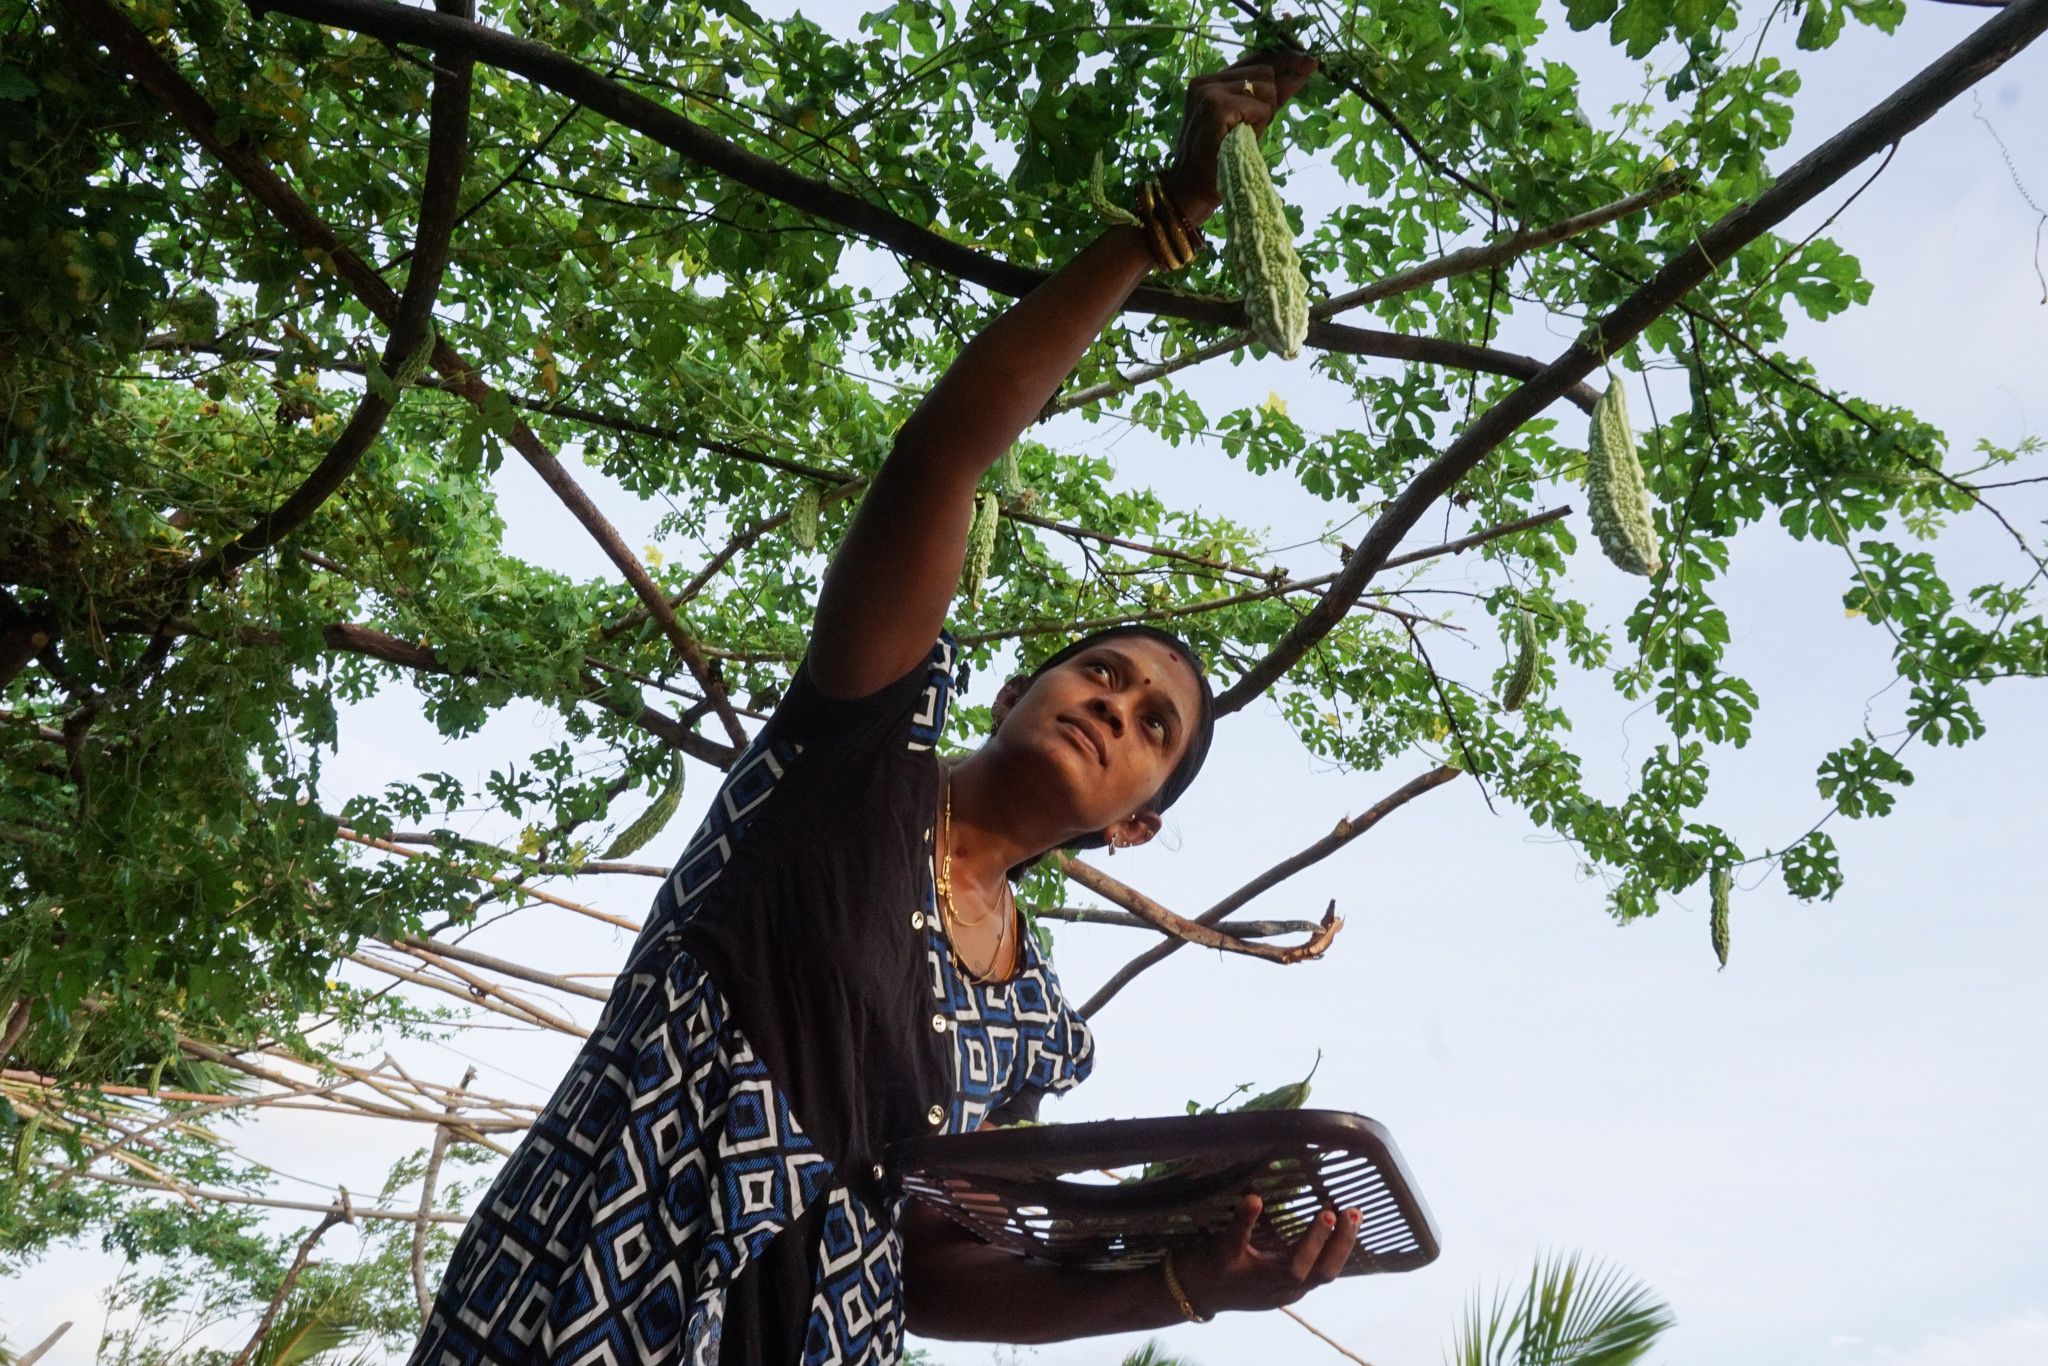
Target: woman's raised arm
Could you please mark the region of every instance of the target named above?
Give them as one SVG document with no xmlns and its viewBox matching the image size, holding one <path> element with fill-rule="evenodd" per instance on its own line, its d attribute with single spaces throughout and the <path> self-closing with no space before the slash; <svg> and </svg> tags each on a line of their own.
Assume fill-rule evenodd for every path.
<svg viewBox="0 0 2048 1366">
<path fill-rule="evenodd" d="M 824 581 L 809 656 L 812 681 L 829 697 L 866 696 L 909 672 L 931 648 L 958 583 L 977 482 L 1032 422 L 1153 264 L 1141 230 L 1114 226 L 1044 283 L 997 318 L 963 349 L 897 434 L 892 452 L 872 482 Z M 1190 84 L 1168 188 L 1187 218 L 1199 224 L 1217 209 L 1215 158 L 1225 131 L 1243 121 L 1263 130 L 1277 108 L 1299 90 L 1316 68 L 1312 59 L 1297 54 L 1259 54 Z"/>
</svg>

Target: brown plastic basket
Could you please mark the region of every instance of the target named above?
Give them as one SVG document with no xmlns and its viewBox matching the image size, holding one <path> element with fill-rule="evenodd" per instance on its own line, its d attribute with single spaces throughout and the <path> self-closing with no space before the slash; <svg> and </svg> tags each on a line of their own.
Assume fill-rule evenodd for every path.
<svg viewBox="0 0 2048 1366">
<path fill-rule="evenodd" d="M 890 1169 L 905 1190 L 937 1207 L 994 1245 L 1037 1259 L 1096 1268 L 1135 1267 L 1159 1261 L 1167 1250 L 1227 1228 L 1244 1193 L 1258 1193 L 1266 1206 L 1252 1237 L 1255 1245 L 1274 1251 L 1289 1245 L 1323 1208 L 1361 1210 L 1361 1225 L 1344 1275 L 1414 1270 L 1435 1260 L 1440 1250 L 1436 1227 L 1385 1127 L 1368 1118 L 1337 1111 L 1282 1110 L 984 1129 L 973 1133 L 906 1140 L 889 1148 Z"/>
</svg>

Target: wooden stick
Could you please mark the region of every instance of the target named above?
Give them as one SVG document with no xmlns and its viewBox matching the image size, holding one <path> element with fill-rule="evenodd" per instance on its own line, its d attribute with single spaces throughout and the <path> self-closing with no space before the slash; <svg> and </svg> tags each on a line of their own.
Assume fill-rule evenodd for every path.
<svg viewBox="0 0 2048 1366">
<path fill-rule="evenodd" d="M 1317 1328 L 1294 1310 L 1286 1306 L 1281 1306 L 1282 1312 L 1323 1341 L 1359 1366 L 1373 1366 L 1370 1362 L 1352 1352 L 1334 1339 Z"/>
<path fill-rule="evenodd" d="M 32 1366 L 56 1344 L 73 1325 L 71 1321 L 65 1321 L 35 1346 L 15 1359 L 14 1366 Z"/>
<path fill-rule="evenodd" d="M 355 952 L 346 955 L 351 961 L 409 983 L 440 991 L 485 1009 L 526 1023 L 587 1039 L 590 1032 L 544 1012 L 513 1004 L 503 1004 L 487 998 L 494 995 L 507 1002 L 517 1002 L 516 998 L 491 988 L 480 993 Z"/>
<path fill-rule="evenodd" d="M 243 1195 L 238 1193 L 87 1173 L 91 1179 L 107 1184 L 180 1195 L 192 1199 L 256 1207 L 340 1215 L 343 1209 L 339 1204 L 323 1205 Z M 350 1211 L 355 1217 L 412 1221 L 418 1217 L 416 1211 L 353 1207 Z M 466 1224 L 470 1216 L 459 1214 L 433 1214 L 432 1222 Z"/>
<path fill-rule="evenodd" d="M 577 982 L 570 978 L 542 971 L 439 940 L 410 937 L 396 941 L 383 941 L 395 948 L 411 950 L 415 947 L 452 960 L 463 962 L 592 1000 L 609 1001 L 611 993 L 607 990 Z"/>
</svg>

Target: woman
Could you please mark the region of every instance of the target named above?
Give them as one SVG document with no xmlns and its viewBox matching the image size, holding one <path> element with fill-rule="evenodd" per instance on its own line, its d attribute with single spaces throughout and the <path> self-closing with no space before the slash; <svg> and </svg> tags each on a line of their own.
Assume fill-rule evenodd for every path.
<svg viewBox="0 0 2048 1366">
<path fill-rule="evenodd" d="M 1182 264 L 1192 229 L 1216 210 L 1216 148 L 1233 124 L 1263 126 L 1314 70 L 1307 57 L 1255 57 L 1190 86 L 1174 167 L 1142 201 L 1147 226 L 1113 228 L 970 343 L 900 431 L 825 579 L 810 648 L 783 703 L 737 762 L 665 887 L 588 1045 L 462 1236 L 414 1359 L 417 1366 L 677 1362 L 735 1366 L 894 1362 L 906 1327 L 929 1335 L 1024 1343 L 1142 1328 L 1287 1303 L 1338 1273 L 1357 1227 L 1356 1211 L 1326 1211 L 1287 1255 L 1259 1253 L 1247 1240 L 1260 1206 L 1248 1196 L 1234 1228 L 1152 1273 L 1107 1276 L 1029 1264 L 984 1244 L 888 1187 L 881 1156 L 889 1141 L 1034 1115 L 1039 1097 L 1078 1085 L 1092 1065 L 1092 1040 L 1017 917 L 1008 874 L 1055 847 L 1145 843 L 1207 754 L 1212 702 L 1196 656 L 1170 635 L 1132 627 L 1086 639 L 1000 690 L 990 743 L 950 769 L 934 755 L 951 685 L 952 647 L 940 628 L 960 572 L 976 483 L 1033 419 L 1148 269 Z"/>
</svg>

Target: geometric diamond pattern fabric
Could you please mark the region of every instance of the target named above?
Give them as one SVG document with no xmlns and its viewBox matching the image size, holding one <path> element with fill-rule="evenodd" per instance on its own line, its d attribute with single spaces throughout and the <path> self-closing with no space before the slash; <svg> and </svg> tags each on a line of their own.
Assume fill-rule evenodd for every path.
<svg viewBox="0 0 2048 1366">
<path fill-rule="evenodd" d="M 727 1288 L 773 1240 L 819 1209 L 802 1366 L 893 1366 L 903 1350 L 899 1195 L 876 1211 L 842 1185 L 738 1026 L 717 986 L 667 932 L 688 918 L 802 749 L 794 743 L 756 740 L 732 767 L 672 873 L 589 1041 L 463 1231 L 411 1366 L 718 1366 Z M 948 1023 L 956 1085 L 943 1131 L 966 1132 L 1024 1089 L 1060 1093 L 1084 1080 L 1093 1063 L 1092 1037 L 1064 998 L 1033 937 L 1021 934 L 1020 972 L 1008 982 L 979 984 L 964 979 L 941 933 L 928 877 L 923 892 L 932 1009 Z M 942 637 L 910 719 L 909 748 L 928 751 L 942 734 L 951 690 L 952 640 Z"/>
</svg>

